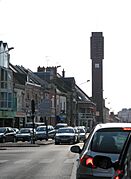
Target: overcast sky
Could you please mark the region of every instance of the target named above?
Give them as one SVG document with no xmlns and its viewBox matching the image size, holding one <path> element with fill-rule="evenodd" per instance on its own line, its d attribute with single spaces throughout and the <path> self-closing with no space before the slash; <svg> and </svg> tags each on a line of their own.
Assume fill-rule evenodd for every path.
<svg viewBox="0 0 131 179">
<path fill-rule="evenodd" d="M 106 106 L 116 113 L 123 108 L 131 108 L 131 87 L 130 83 L 131 71 L 131 20 L 131 5 L 130 0 L 0 0 L 0 40 L 7 42 L 9 47 L 14 47 L 14 50 L 10 51 L 11 58 L 10 61 L 13 65 L 21 65 L 33 71 L 37 71 L 37 66 L 53 66 L 62 65 L 58 70 L 60 74 L 64 68 L 66 77 L 75 77 L 77 85 L 85 91 L 91 97 L 91 69 L 90 48 L 90 38 L 92 32 L 103 32 L 104 40 L 104 49 L 103 72 L 103 80 L 104 98 L 106 98 Z M 88 79 L 90 82 L 85 83 Z"/>
</svg>

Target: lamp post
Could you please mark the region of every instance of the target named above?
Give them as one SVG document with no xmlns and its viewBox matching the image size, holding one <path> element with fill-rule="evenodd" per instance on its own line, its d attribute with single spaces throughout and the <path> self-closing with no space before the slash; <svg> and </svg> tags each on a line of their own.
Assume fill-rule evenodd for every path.
<svg viewBox="0 0 131 179">
<path fill-rule="evenodd" d="M 35 143 L 35 137 L 34 133 L 35 125 L 34 121 L 35 111 L 35 101 L 33 100 L 31 100 L 31 104 L 32 118 L 33 130 L 33 134 L 32 139 L 33 137 L 32 141 L 34 145 Z"/>
<path fill-rule="evenodd" d="M 90 82 L 90 80 L 88 80 L 84 82 L 79 84 L 80 85 Z"/>
<path fill-rule="evenodd" d="M 90 91 L 92 90 L 88 90 L 89 88 L 86 89 L 82 88 L 85 92 L 86 90 L 87 95 L 89 93 L 88 97 L 89 96 L 91 96 Z M 78 84 L 81 85 L 85 84 L 89 82 L 90 82 L 90 80 L 86 80 L 85 82 Z M 89 92 L 88 93 L 88 91 L 89 91 Z"/>
</svg>

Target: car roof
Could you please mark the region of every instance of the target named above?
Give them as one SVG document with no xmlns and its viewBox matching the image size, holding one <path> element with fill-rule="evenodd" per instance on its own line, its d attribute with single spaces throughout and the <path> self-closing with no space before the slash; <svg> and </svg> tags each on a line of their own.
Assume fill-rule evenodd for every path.
<svg viewBox="0 0 131 179">
<path fill-rule="evenodd" d="M 68 129 L 73 129 L 74 131 L 74 128 L 70 126 L 66 127 L 62 127 L 58 129 L 65 129 L 63 130 Z"/>
<path fill-rule="evenodd" d="M 39 126 L 36 128 L 41 128 L 46 127 L 46 125 L 41 125 L 43 126 Z M 49 127 L 54 127 L 51 125 L 47 125 L 48 128 Z"/>
<path fill-rule="evenodd" d="M 61 125 L 67 125 L 67 123 L 57 123 L 56 126 Z"/>
<path fill-rule="evenodd" d="M 104 128 L 118 128 L 127 127 L 131 127 L 131 123 L 99 123 L 101 124 L 97 124 L 95 127 L 95 131 L 96 130 Z"/>
</svg>

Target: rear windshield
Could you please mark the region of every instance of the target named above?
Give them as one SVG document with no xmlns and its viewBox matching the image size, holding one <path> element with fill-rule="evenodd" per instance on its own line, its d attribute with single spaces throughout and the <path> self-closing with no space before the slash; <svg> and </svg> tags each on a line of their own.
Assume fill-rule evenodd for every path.
<svg viewBox="0 0 131 179">
<path fill-rule="evenodd" d="M 128 135 L 130 132 L 130 130 L 116 129 L 107 129 L 101 130 L 103 129 L 99 130 L 98 130 L 94 135 L 91 145 L 91 150 L 96 152 L 109 153 L 115 153 L 119 154 L 121 151 L 126 140 Z"/>
</svg>

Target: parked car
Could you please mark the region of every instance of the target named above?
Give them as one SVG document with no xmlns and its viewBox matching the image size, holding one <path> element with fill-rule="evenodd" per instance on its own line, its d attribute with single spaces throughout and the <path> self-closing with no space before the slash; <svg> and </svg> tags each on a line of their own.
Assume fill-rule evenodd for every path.
<svg viewBox="0 0 131 179">
<path fill-rule="evenodd" d="M 77 143 L 81 142 L 80 141 L 80 135 L 79 131 L 77 127 L 74 127 L 75 132 L 77 137 Z"/>
<path fill-rule="evenodd" d="M 48 138 L 54 138 L 55 134 L 55 131 L 53 126 L 51 125 L 46 126 L 48 127 L 44 126 L 41 126 L 37 127 L 36 132 L 36 140 L 48 140 Z"/>
<path fill-rule="evenodd" d="M 128 129 L 131 128 L 131 123 L 107 123 L 105 124 L 97 124 L 94 128 L 90 133 L 85 142 L 82 148 L 80 148 L 80 146 L 75 145 L 70 148 L 71 152 L 77 153 L 79 154 L 77 166 L 76 177 L 77 179 L 84 178 L 93 179 L 97 178 L 102 179 L 110 179 L 114 176 L 114 172 L 115 172 L 114 168 L 112 167 L 108 169 L 103 169 L 95 166 L 93 162 L 93 158 L 97 155 L 107 156 L 110 157 L 112 162 L 115 162 L 119 157 L 125 142 L 131 130 Z"/>
<path fill-rule="evenodd" d="M 48 132 L 48 138 L 54 139 L 56 134 L 56 130 L 54 129 L 49 131 Z"/>
<path fill-rule="evenodd" d="M 57 132 L 56 131 L 55 140 L 55 144 L 58 145 L 56 144 L 67 143 L 71 143 L 72 144 L 77 143 L 78 137 L 77 139 L 77 135 L 74 128 L 72 127 L 62 127 L 64 128 L 59 128 Z"/>
<path fill-rule="evenodd" d="M 44 126 L 46 124 L 43 122 L 34 122 L 34 126 L 35 130 L 38 126 Z M 33 128 L 33 122 L 28 122 L 25 124 L 25 128 Z"/>
<path fill-rule="evenodd" d="M 33 136 L 33 129 L 31 128 L 22 128 L 18 131 L 20 132 L 16 134 L 16 141 L 23 141 L 23 142 L 27 141 L 31 141 Z M 36 132 L 34 128 L 34 135 L 36 136 Z M 37 137 L 35 137 L 35 138 L 36 138 Z"/>
<path fill-rule="evenodd" d="M 114 177 L 113 175 L 112 179 L 130 179 L 131 177 L 131 133 L 130 133 L 124 145 L 120 155 L 118 161 L 112 162 L 110 157 L 106 156 L 104 156 L 98 155 L 93 158 L 94 165 L 97 167 L 104 169 L 111 169 L 109 168 L 113 167 L 115 171 Z M 129 130 L 131 130 L 130 128 Z"/>
<path fill-rule="evenodd" d="M 5 142 L 16 142 L 16 132 L 12 129 L 14 128 L 8 127 L 0 127 L 0 142 L 4 143 Z"/>
<path fill-rule="evenodd" d="M 82 127 L 78 127 L 79 135 L 79 137 L 80 141 L 84 141 L 86 138 L 86 132 L 84 128 Z"/>
<path fill-rule="evenodd" d="M 17 128 L 13 128 L 13 129 L 17 134 L 19 131 L 19 129 Z"/>
</svg>

